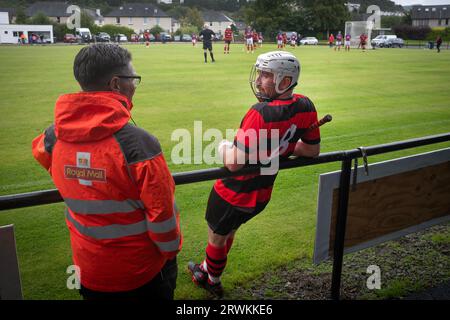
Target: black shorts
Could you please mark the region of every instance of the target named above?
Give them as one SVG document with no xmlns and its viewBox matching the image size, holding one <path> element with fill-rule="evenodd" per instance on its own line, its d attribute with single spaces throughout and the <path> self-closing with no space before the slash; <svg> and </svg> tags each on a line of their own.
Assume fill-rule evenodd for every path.
<svg viewBox="0 0 450 320">
<path fill-rule="evenodd" d="M 232 205 L 220 197 L 213 188 L 211 191 L 208 201 L 205 218 L 211 230 L 220 235 L 227 235 L 233 230 L 237 229 L 243 224 L 254 217 L 264 209 L 267 204 L 259 205 L 255 208 L 250 209 L 244 208 L 239 208 Z"/>
<path fill-rule="evenodd" d="M 207 50 L 212 51 L 212 43 L 210 42 L 203 42 L 203 48 L 204 50 L 209 49 Z"/>
<path fill-rule="evenodd" d="M 231 40 L 225 40 L 225 44 L 229 44 L 227 45 L 231 44 Z"/>
</svg>

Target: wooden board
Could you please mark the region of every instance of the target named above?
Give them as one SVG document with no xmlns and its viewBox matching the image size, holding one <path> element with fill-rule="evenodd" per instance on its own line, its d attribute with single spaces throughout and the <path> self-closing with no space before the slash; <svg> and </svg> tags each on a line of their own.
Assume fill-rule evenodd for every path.
<svg viewBox="0 0 450 320">
<path fill-rule="evenodd" d="M 450 162 L 441 164 L 357 184 L 357 190 L 350 193 L 344 247 L 351 247 L 415 225 L 450 214 Z M 338 202 L 338 189 L 333 190 L 333 205 L 330 232 L 330 254 L 332 254 L 334 242 Z"/>
<path fill-rule="evenodd" d="M 366 177 L 363 166 L 358 167 L 356 190 L 350 189 L 344 253 L 350 253 L 382 243 L 431 226 L 440 223 L 450 221 L 450 148 L 438 150 L 368 165 L 370 174 Z M 338 198 L 340 171 L 329 172 L 319 176 L 319 188 L 316 236 L 313 261 L 317 264 L 333 256 L 333 250 Z"/>
</svg>

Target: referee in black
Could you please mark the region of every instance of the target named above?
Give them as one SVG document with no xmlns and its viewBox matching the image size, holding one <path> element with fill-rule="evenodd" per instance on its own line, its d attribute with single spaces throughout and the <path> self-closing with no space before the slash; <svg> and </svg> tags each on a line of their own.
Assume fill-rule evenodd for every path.
<svg viewBox="0 0 450 320">
<path fill-rule="evenodd" d="M 204 58 L 206 64 L 207 62 L 207 51 L 205 50 L 209 50 L 212 63 L 213 62 L 215 62 L 212 50 L 212 41 L 215 36 L 215 34 L 211 29 L 210 31 L 209 27 L 205 22 L 203 30 L 200 32 L 199 36 L 202 38 L 203 42 Z"/>
</svg>

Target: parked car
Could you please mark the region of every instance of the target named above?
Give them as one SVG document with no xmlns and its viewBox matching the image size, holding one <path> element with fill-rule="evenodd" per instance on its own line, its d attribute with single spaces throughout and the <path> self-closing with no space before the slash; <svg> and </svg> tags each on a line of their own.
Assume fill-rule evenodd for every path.
<svg viewBox="0 0 450 320">
<path fill-rule="evenodd" d="M 104 32 L 100 32 L 99 34 L 95 36 L 95 40 L 98 42 L 110 42 L 111 38 L 109 34 Z"/>
<path fill-rule="evenodd" d="M 164 32 L 160 34 L 160 40 L 164 42 L 171 41 L 172 41 L 172 38 L 170 34 L 166 33 L 165 34 Z"/>
<path fill-rule="evenodd" d="M 395 47 L 402 48 L 404 45 L 404 40 L 401 38 L 395 37 L 397 38 L 394 38 L 388 39 L 385 45 L 387 47 L 392 48 L 390 47 Z"/>
<path fill-rule="evenodd" d="M 75 35 L 71 34 L 65 34 L 63 38 L 63 42 L 66 43 L 76 43 L 78 42 L 78 38 Z"/>
<path fill-rule="evenodd" d="M 181 41 L 191 42 L 192 40 L 192 39 L 191 35 L 187 34 L 183 34 L 181 38 Z"/>
<path fill-rule="evenodd" d="M 79 36 L 80 42 L 89 43 L 93 40 L 93 38 L 89 28 L 76 28 L 76 33 L 75 31 L 76 36 Z"/>
<path fill-rule="evenodd" d="M 403 47 L 404 43 L 403 39 L 399 38 L 395 35 L 378 35 L 378 36 L 373 39 L 372 38 L 371 45 L 374 47 L 399 47 L 399 48 Z"/>
<path fill-rule="evenodd" d="M 180 41 L 181 40 L 181 36 L 179 35 L 175 36 L 174 36 L 173 40 L 174 38 L 174 41 Z"/>
<path fill-rule="evenodd" d="M 301 45 L 317 45 L 318 43 L 318 39 L 315 37 L 305 37 L 301 39 L 300 42 Z"/>
<path fill-rule="evenodd" d="M 118 42 L 127 42 L 128 40 L 128 38 L 123 34 L 116 34 L 114 37 L 115 41 Z"/>
</svg>

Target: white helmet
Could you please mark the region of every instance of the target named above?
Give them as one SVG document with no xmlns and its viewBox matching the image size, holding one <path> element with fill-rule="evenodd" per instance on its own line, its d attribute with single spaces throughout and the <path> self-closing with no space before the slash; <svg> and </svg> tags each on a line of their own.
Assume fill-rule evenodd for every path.
<svg viewBox="0 0 450 320">
<path fill-rule="evenodd" d="M 203 25 L 204 29 L 208 29 L 209 28 L 209 24 L 208 23 L 204 23 L 204 27 Z"/>
<path fill-rule="evenodd" d="M 257 71 L 264 71 L 272 73 L 274 76 L 275 91 L 280 95 L 293 88 L 297 85 L 299 79 L 301 67 L 299 61 L 295 56 L 288 52 L 282 51 L 272 51 L 259 55 L 251 71 L 249 81 L 252 89 L 256 97 L 261 100 L 270 100 L 270 97 L 263 97 L 256 87 Z M 291 77 L 291 85 L 287 88 L 283 90 L 279 89 L 280 82 L 286 77 Z"/>
</svg>

